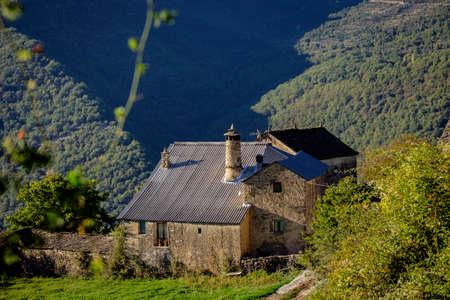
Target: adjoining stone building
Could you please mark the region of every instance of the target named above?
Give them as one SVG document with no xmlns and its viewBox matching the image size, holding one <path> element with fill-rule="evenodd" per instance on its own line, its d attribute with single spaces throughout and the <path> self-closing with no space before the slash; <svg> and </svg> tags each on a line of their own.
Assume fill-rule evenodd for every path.
<svg viewBox="0 0 450 300">
<path fill-rule="evenodd" d="M 241 142 L 239 133 L 232 126 L 225 135 L 226 142 L 175 142 L 162 152 L 162 158 L 143 187 L 117 218 L 124 220 L 127 232 L 135 237 L 136 243 L 134 248 L 149 255 L 162 254 L 172 260 L 183 264 L 189 269 L 218 271 L 222 263 L 227 260 L 237 265 L 241 258 L 296 253 L 304 247 L 302 233 L 310 231 L 313 210 L 316 200 L 323 192 L 326 186 L 337 181 L 336 169 L 356 166 L 356 152 L 344 144 L 324 129 L 318 130 L 321 142 L 309 142 L 319 149 L 329 148 L 327 156 L 317 156 L 292 144 L 294 131 L 287 140 L 276 131 L 267 131 L 255 142 Z M 332 147 L 337 147 L 332 157 Z M 334 144 L 327 145 L 327 139 Z M 325 161 L 332 162 L 331 167 Z"/>
</svg>

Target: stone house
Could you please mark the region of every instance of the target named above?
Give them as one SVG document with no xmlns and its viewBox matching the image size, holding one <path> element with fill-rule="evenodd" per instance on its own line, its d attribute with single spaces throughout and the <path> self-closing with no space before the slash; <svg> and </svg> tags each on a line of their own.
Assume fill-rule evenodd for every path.
<svg viewBox="0 0 450 300">
<path fill-rule="evenodd" d="M 299 129 L 281 131 L 267 131 L 254 142 L 241 142 L 239 133 L 232 126 L 225 135 L 226 142 L 175 142 L 162 152 L 160 161 L 143 187 L 117 218 L 124 221 L 127 233 L 135 238 L 135 248 L 144 255 L 157 256 L 183 264 L 189 269 L 218 271 L 225 260 L 238 265 L 242 257 L 254 257 L 270 255 L 298 253 L 304 246 L 302 232 L 309 232 L 315 201 L 323 192 L 327 185 L 338 180 L 336 169 L 343 169 L 356 166 L 356 152 L 347 146 L 323 128 L 315 129 L 316 138 L 312 132 L 306 142 L 300 139 L 304 132 Z M 302 141 L 305 146 L 298 145 L 298 140 Z"/>
</svg>

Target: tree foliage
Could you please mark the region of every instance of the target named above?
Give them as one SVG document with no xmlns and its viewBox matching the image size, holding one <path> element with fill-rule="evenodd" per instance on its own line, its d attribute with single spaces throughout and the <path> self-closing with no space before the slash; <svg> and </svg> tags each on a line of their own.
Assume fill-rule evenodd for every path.
<svg viewBox="0 0 450 300">
<path fill-rule="evenodd" d="M 96 189 L 96 183 L 93 181 L 81 181 L 73 178 L 73 174 L 67 178 L 60 175 L 51 175 L 47 176 L 41 181 L 32 181 L 19 191 L 18 199 L 24 203 L 24 207 L 18 209 L 15 214 L 6 218 L 11 225 L 11 229 L 34 228 L 50 231 L 76 231 L 80 233 L 91 232 L 103 232 L 108 230 L 114 219 L 108 215 L 106 211 L 99 205 L 107 199 L 107 194 L 100 194 Z"/>
<path fill-rule="evenodd" d="M 441 135 L 450 114 L 449 83 L 448 72 L 450 64 L 450 29 L 448 20 L 449 8 L 445 1 L 424 1 L 403 4 L 376 3 L 371 1 L 363 3 L 330 16 L 330 20 L 319 27 L 305 34 L 296 45 L 299 54 L 307 55 L 314 65 L 299 75 L 265 94 L 253 109 L 258 112 L 268 116 L 273 127 L 290 127 L 295 123 L 301 126 L 317 126 L 321 121 L 344 141 L 361 151 L 369 145 L 374 146 L 385 144 L 405 133 L 413 133 L 421 137 L 437 137 Z"/>
<path fill-rule="evenodd" d="M 36 83 L 36 87 L 33 91 L 35 100 L 28 96 L 19 63 L 14 59 L 14 54 L 4 35 L 0 35 L 0 97 L 2 104 L 0 111 L 0 139 L 4 140 L 8 136 L 18 136 L 22 139 L 9 139 L 9 144 L 23 143 L 23 147 L 8 147 L 4 143 L 6 156 L 0 159 L 1 177 L 5 178 L 7 173 L 14 176 L 10 180 L 2 180 L 4 187 L 13 187 L 0 197 L 0 227 L 5 216 L 12 214 L 19 203 L 15 200 L 17 193 L 13 185 L 43 178 L 45 172 L 65 174 L 79 165 L 87 172 L 86 177 L 98 179 L 98 188 L 109 192 L 109 199 L 101 205 L 113 214 L 117 214 L 132 197 L 135 191 L 132 187 L 138 187 L 149 174 L 150 166 L 141 145 L 125 132 L 114 151 L 109 151 L 113 144 L 117 127 L 116 123 L 103 121 L 99 107 L 100 100 L 92 97 L 84 83 L 76 81 L 65 73 L 61 64 L 42 55 L 36 55 L 26 64 L 27 72 Z M 31 174 L 20 172 L 21 168 L 10 161 L 35 161 L 34 157 L 30 160 L 28 146 L 38 149 L 38 153 L 50 154 L 52 162 L 48 170 L 37 170 Z M 38 42 L 18 33 L 13 29 L 8 29 L 19 46 L 24 49 L 33 49 Z M 9 149 L 22 149 L 23 151 L 9 153 Z"/>
<path fill-rule="evenodd" d="M 309 241 L 312 247 L 312 257 L 316 259 L 327 280 L 325 285 L 312 298 L 375 298 L 384 297 L 390 299 L 433 298 L 446 298 L 450 293 L 450 241 L 449 237 L 450 215 L 450 151 L 410 137 L 385 147 L 368 152 L 364 173 L 370 185 L 360 184 L 346 180 L 340 183 L 337 187 L 329 189 L 319 203 L 313 228 L 315 232 Z M 373 201 L 373 196 L 379 196 L 379 201 Z"/>
</svg>

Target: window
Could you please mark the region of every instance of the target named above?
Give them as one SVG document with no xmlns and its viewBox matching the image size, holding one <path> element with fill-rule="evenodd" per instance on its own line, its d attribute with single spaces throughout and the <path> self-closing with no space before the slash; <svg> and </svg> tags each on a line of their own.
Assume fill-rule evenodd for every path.
<svg viewBox="0 0 450 300">
<path fill-rule="evenodd" d="M 198 234 L 201 234 L 202 232 L 201 228 L 198 228 Z"/>
<path fill-rule="evenodd" d="M 167 222 L 162 222 L 160 223 L 156 223 L 156 246 L 161 247 L 167 247 L 168 245 Z"/>
<path fill-rule="evenodd" d="M 144 221 L 139 221 L 139 231 L 138 229 L 139 234 L 145 234 L 146 232 L 146 222 Z"/>
<path fill-rule="evenodd" d="M 272 223 L 271 230 L 272 232 L 276 232 L 280 233 L 284 232 L 284 223 L 283 221 L 275 220 Z"/>
<path fill-rule="evenodd" d="M 281 193 L 282 191 L 282 183 L 280 182 L 273 182 L 273 192 L 276 193 Z"/>
</svg>

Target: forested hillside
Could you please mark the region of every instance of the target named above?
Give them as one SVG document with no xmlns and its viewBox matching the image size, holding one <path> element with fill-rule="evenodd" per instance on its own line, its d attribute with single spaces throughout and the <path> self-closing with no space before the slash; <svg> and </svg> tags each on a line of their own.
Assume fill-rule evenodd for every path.
<svg viewBox="0 0 450 300">
<path fill-rule="evenodd" d="M 23 74 L 16 61 L 15 56 L 6 41 L 5 36 L 0 34 L 0 97 L 2 105 L 0 107 L 0 139 L 2 140 L 7 136 L 15 136 L 22 128 L 26 133 L 24 139 L 36 145 L 42 145 L 42 141 L 48 141 L 52 160 L 50 169 L 32 173 L 32 175 L 20 176 L 25 172 L 16 169 L 3 158 L 0 162 L 1 172 L 21 177 L 26 182 L 31 178 L 40 177 L 44 172 L 66 174 L 70 169 L 81 166 L 89 179 L 98 180 L 100 191 L 111 193 L 106 208 L 115 214 L 130 200 L 136 189 L 149 174 L 150 167 L 141 146 L 137 141 L 125 136 L 117 148 L 109 151 L 115 135 L 115 126 L 113 122 L 103 121 L 99 110 L 99 100 L 87 93 L 85 84 L 77 81 L 66 74 L 62 66 L 57 62 L 44 56 L 34 57 L 31 63 L 26 65 L 29 77 L 37 82 L 36 101 L 25 95 L 25 88 L 23 84 Z M 17 204 L 15 200 L 16 191 L 12 188 L 0 197 L 0 226 L 5 215 L 11 213 Z M 39 42 L 18 33 L 14 29 L 9 29 L 13 34 L 16 41 L 23 49 L 30 49 Z"/>
<path fill-rule="evenodd" d="M 384 144 L 403 133 L 413 133 L 423 137 L 440 137 L 448 119 L 450 105 L 449 76 L 450 58 L 449 1 L 387 1 L 385 2 L 365 2 L 330 16 L 331 20 L 304 35 L 298 42 L 296 47 L 300 55 L 307 55 L 313 66 L 264 95 L 258 104 L 253 107 L 254 111 L 269 116 L 272 127 L 301 126 L 316 126 L 323 120 L 326 127 L 339 136 L 346 142 L 360 150 L 369 145 Z"/>
<path fill-rule="evenodd" d="M 155 0 L 156 9 L 166 8 L 178 11 L 174 26 L 165 26 L 152 30 L 149 43 L 144 56 L 144 61 L 149 64 L 149 69 L 142 81 L 140 91 L 143 100 L 137 102 L 127 122 L 127 128 L 145 148 L 152 162 L 158 159 L 162 148 L 175 140 L 218 140 L 233 121 L 245 139 L 253 139 L 247 133 L 267 127 L 266 118 L 251 111 L 250 107 L 257 102 L 262 95 L 278 84 L 296 75 L 310 64 L 303 57 L 297 56 L 293 45 L 298 37 L 321 24 L 330 14 L 361 0 L 286 0 L 270 1 L 248 0 L 243 1 Z M 68 73 L 78 80 L 85 82 L 92 93 L 103 100 L 102 106 L 105 110 L 104 119 L 113 119 L 113 108 L 124 104 L 130 85 L 134 57 L 127 47 L 128 37 L 140 35 L 144 21 L 146 0 L 72 1 L 49 0 L 45 1 L 23 0 L 25 15 L 13 24 L 21 32 L 40 40 L 46 45 L 46 53 L 64 65 Z"/>
</svg>

